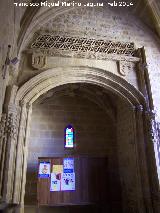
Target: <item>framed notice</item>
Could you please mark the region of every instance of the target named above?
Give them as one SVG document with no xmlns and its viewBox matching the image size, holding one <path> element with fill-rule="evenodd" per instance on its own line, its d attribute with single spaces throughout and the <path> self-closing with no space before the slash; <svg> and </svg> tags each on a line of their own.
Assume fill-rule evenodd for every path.
<svg viewBox="0 0 160 213">
<path fill-rule="evenodd" d="M 38 177 L 41 178 L 49 178 L 50 176 L 50 162 L 40 162 L 39 165 L 39 170 Z"/>
</svg>

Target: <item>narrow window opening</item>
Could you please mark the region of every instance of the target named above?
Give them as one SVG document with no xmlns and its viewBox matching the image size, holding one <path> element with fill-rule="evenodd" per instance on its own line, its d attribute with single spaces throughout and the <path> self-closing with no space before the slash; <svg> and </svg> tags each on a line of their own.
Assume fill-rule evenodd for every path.
<svg viewBox="0 0 160 213">
<path fill-rule="evenodd" d="M 68 125 L 65 129 L 65 145 L 64 143 L 65 148 L 73 148 L 74 146 L 74 128 L 70 125 Z"/>
</svg>

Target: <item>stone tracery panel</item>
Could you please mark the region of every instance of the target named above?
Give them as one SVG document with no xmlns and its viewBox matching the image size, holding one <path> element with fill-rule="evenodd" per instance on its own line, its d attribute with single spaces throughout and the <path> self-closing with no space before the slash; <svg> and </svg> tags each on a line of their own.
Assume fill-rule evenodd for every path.
<svg viewBox="0 0 160 213">
<path fill-rule="evenodd" d="M 83 38 L 73 37 L 67 37 L 49 34 L 44 34 L 38 36 L 35 42 L 31 44 L 31 49 L 51 50 L 54 49 L 64 50 L 68 50 L 76 52 L 90 52 L 97 53 L 114 54 L 130 56 L 134 56 L 135 52 L 135 50 L 134 43 L 128 42 L 125 43 L 121 42 L 117 42 L 101 40 Z"/>
</svg>

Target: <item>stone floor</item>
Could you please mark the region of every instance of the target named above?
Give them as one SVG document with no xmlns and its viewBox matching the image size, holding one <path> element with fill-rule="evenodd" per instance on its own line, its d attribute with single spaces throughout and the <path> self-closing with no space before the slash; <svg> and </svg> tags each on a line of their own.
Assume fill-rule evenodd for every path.
<svg viewBox="0 0 160 213">
<path fill-rule="evenodd" d="M 106 209 L 106 208 L 104 209 L 100 207 L 96 206 L 91 206 L 92 205 L 88 206 L 71 206 L 55 207 L 39 207 L 39 208 L 35 206 L 25 206 L 25 210 L 24 213 L 102 213 L 111 212 Z"/>
</svg>

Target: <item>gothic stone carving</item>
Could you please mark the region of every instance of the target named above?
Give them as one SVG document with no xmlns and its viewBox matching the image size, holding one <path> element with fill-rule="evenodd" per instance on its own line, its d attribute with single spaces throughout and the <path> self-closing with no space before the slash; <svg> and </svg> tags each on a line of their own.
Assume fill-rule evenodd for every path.
<svg viewBox="0 0 160 213">
<path fill-rule="evenodd" d="M 129 71 L 132 70 L 133 70 L 135 65 L 131 62 L 127 61 L 125 61 L 121 60 L 123 61 L 119 61 L 117 62 L 118 70 L 119 74 L 123 76 L 126 76 Z"/>
<path fill-rule="evenodd" d="M 11 138 L 16 139 L 17 134 L 18 130 L 18 122 L 17 124 L 18 120 L 17 115 L 16 115 L 13 113 L 9 113 L 8 116 L 5 114 L 3 114 L 1 119 L 0 126 L 0 137 L 1 139 L 5 137 L 6 136 L 13 137 Z"/>
<path fill-rule="evenodd" d="M 9 113 L 8 116 L 5 114 L 3 114 L 1 119 L 0 126 L 0 139 L 2 139 L 7 136 L 12 138 L 12 139 L 16 140 L 17 135 L 18 131 L 18 119 L 17 115 L 16 115 L 13 113 Z"/>
<path fill-rule="evenodd" d="M 12 139 L 16 140 L 18 129 L 18 119 L 17 115 L 16 115 L 13 113 L 9 113 L 8 117 L 7 118 L 6 131 L 9 137 L 14 138 Z"/>
<path fill-rule="evenodd" d="M 126 43 L 109 41 L 92 39 L 73 37 L 66 37 L 57 35 L 47 34 L 42 34 L 37 37 L 37 39 L 31 44 L 31 48 L 27 51 L 32 53 L 32 64 L 33 68 L 38 69 L 44 69 L 47 64 L 47 56 L 64 56 L 69 57 L 84 58 L 100 60 L 118 60 L 118 69 L 120 75 L 125 76 L 130 69 L 133 68 L 133 63 L 129 62 L 135 62 L 139 61 L 139 58 L 135 57 L 135 50 L 134 43 Z"/>
<path fill-rule="evenodd" d="M 4 137 L 5 128 L 6 122 L 6 116 L 7 118 L 6 114 L 2 114 L 1 120 L 0 123 L 0 139 Z"/>
<path fill-rule="evenodd" d="M 84 53 L 91 52 L 96 53 L 115 54 L 122 55 L 133 56 L 135 52 L 134 43 L 126 43 L 109 41 L 101 40 L 89 39 L 85 38 L 67 37 L 60 36 L 56 35 L 56 36 L 49 34 L 44 34 L 38 36 L 35 42 L 31 44 L 31 49 L 51 50 L 56 49 L 66 51 L 64 50 L 69 50 L 75 52 L 80 52 Z"/>
<path fill-rule="evenodd" d="M 32 56 L 32 66 L 36 69 L 43 69 L 45 67 L 46 63 L 46 56 L 42 54 L 38 53 L 33 53 Z"/>
</svg>

